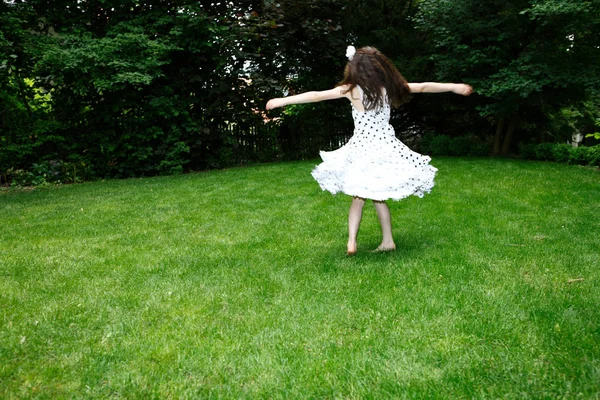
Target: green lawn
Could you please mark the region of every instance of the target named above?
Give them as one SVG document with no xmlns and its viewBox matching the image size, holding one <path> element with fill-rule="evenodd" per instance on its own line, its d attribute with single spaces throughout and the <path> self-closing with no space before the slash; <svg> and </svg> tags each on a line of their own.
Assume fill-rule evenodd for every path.
<svg viewBox="0 0 600 400">
<path fill-rule="evenodd" d="M 0 398 L 351 398 L 513 398 L 600 398 L 600 172 L 589 168 L 547 163 L 489 159 L 439 158 L 432 163 L 440 169 L 432 194 L 391 204 L 397 252 L 380 254 L 370 253 L 381 241 L 374 207 L 367 205 L 359 238 L 359 254 L 346 258 L 348 196 L 323 193 L 309 174 L 316 161 L 266 165 L 170 177 L 97 182 L 45 189 L 0 192 Z"/>
</svg>

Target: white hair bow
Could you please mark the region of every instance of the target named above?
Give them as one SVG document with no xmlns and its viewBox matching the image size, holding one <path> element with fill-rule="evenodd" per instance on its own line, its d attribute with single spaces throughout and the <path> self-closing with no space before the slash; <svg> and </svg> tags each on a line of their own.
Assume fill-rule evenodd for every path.
<svg viewBox="0 0 600 400">
<path fill-rule="evenodd" d="M 350 46 L 347 47 L 346 53 L 346 57 L 347 57 L 349 61 L 351 61 L 356 52 L 356 48 L 355 47 L 350 45 Z"/>
</svg>

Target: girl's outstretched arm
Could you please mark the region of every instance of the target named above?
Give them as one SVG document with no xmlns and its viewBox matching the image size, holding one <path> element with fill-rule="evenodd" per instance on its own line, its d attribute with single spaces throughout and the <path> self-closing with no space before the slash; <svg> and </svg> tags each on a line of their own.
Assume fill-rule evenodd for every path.
<svg viewBox="0 0 600 400">
<path fill-rule="evenodd" d="M 422 83 L 408 83 L 411 93 L 434 93 L 451 92 L 462 95 L 467 96 L 471 94 L 473 89 L 470 85 L 464 84 L 428 82 Z"/>
<path fill-rule="evenodd" d="M 266 109 L 269 110 L 280 107 L 283 107 L 287 105 L 317 102 L 328 100 L 337 99 L 343 97 L 348 97 L 348 94 L 342 93 L 348 88 L 347 85 L 342 85 L 329 90 L 321 91 L 313 91 L 287 97 L 271 99 L 267 102 Z"/>
</svg>

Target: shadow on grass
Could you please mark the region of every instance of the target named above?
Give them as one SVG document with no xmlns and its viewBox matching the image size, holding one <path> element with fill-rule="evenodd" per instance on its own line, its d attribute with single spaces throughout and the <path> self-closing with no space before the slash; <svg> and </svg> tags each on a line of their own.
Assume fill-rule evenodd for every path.
<svg viewBox="0 0 600 400">
<path fill-rule="evenodd" d="M 422 233 L 418 235 L 413 235 L 407 233 L 396 235 L 395 242 L 396 240 L 397 250 L 386 252 L 376 252 L 379 243 L 375 238 L 368 239 L 361 243 L 356 254 L 351 256 L 346 255 L 345 241 L 339 243 L 334 245 L 326 244 L 311 249 L 311 251 L 306 253 L 306 263 L 315 266 L 316 271 L 328 273 L 346 269 L 360 267 L 363 271 L 374 270 L 384 267 L 389 268 L 391 265 L 401 269 L 406 263 L 415 259 L 422 258 L 427 251 L 427 243 L 431 243 L 432 239 L 425 236 Z"/>
</svg>

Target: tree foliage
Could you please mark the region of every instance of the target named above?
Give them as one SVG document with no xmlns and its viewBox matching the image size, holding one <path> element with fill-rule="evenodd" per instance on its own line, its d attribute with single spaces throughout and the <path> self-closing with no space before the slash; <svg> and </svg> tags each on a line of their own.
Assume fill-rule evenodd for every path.
<svg viewBox="0 0 600 400">
<path fill-rule="evenodd" d="M 391 117 L 403 140 L 433 133 L 492 140 L 495 132 L 495 151 L 506 153 L 515 148 L 514 141 L 562 140 L 573 132 L 592 133 L 598 115 L 600 48 L 600 0 L 491 0 L 487 2 L 438 0 L 344 0 L 198 2 L 187 0 L 18 0 L 0 3 L 0 174 L 5 182 L 8 170 L 31 170 L 33 165 L 85 170 L 89 176 L 141 176 L 227 166 L 241 153 L 240 142 L 231 134 L 261 130 L 260 139 L 271 146 L 260 155 L 245 158 L 259 160 L 316 156 L 317 149 L 337 146 L 352 126 L 346 105 L 341 102 L 299 106 L 280 113 L 264 114 L 264 103 L 269 97 L 330 88 L 341 79 L 346 45 L 374 45 L 391 58 L 410 81 L 464 81 L 472 84 L 478 94 L 465 99 L 449 96 L 418 96 Z M 266 117 L 281 117 L 279 135 L 263 123 Z"/>
<path fill-rule="evenodd" d="M 235 13 L 246 14 L 244 9 L 206 7 L 190 2 L 90 2 L 64 1 L 60 2 L 28 1 L 9 7 L 10 14 L 31 16 L 31 22 L 19 32 L 35 29 L 34 37 L 43 38 L 44 48 L 25 69 L 28 77 L 35 78 L 35 88 L 51 95 L 52 112 L 46 115 L 53 124 L 38 135 L 34 130 L 28 139 L 31 149 L 22 148 L 22 160 L 9 160 L 9 163 L 23 164 L 28 159 L 58 159 L 75 158 L 92 165 L 99 176 L 136 176 L 149 174 L 177 172 L 191 163 L 198 168 L 219 166 L 226 157 L 220 153 L 228 139 L 218 128 L 228 120 L 248 118 L 252 115 L 245 104 L 249 92 L 239 77 L 243 67 L 244 53 L 240 45 L 250 34 Z M 20 81 L 24 76 L 15 75 L 12 81 Z M 236 110 L 227 116 L 223 110 Z"/>
<path fill-rule="evenodd" d="M 498 153 L 503 137 L 502 152 L 507 153 L 510 149 L 512 135 L 517 125 L 525 126 L 529 123 L 530 129 L 543 130 L 548 117 L 556 113 L 563 107 L 583 102 L 599 89 L 600 38 L 597 34 L 600 30 L 600 2 L 596 0 L 575 2 L 571 0 L 496 0 L 483 2 L 472 0 L 455 1 L 443 0 L 423 0 L 417 19 L 419 28 L 430 33 L 435 50 L 431 56 L 439 80 L 458 79 L 471 83 L 482 97 L 477 107 L 481 115 L 497 123 L 495 148 Z"/>
</svg>

